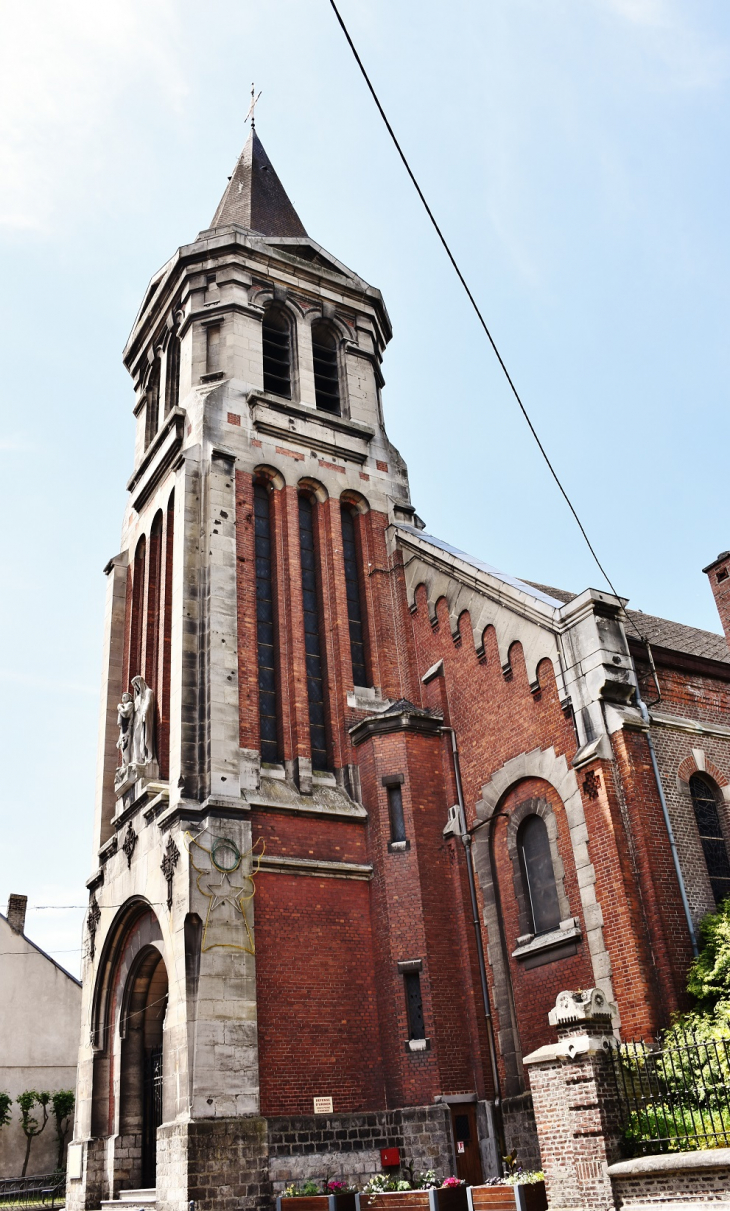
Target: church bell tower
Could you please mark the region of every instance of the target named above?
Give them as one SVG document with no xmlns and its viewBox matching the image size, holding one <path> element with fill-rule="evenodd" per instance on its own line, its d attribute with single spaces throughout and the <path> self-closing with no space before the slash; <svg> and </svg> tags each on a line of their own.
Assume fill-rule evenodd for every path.
<svg viewBox="0 0 730 1211">
<path fill-rule="evenodd" d="M 372 925 L 373 861 L 366 832 L 376 812 L 398 811 L 407 759 L 381 762 L 374 748 L 409 728 L 417 745 L 439 744 L 435 719 L 415 706 L 420 688 L 410 672 L 408 614 L 391 533 L 398 524 L 417 526 L 404 463 L 386 435 L 381 404 L 381 358 L 392 331 L 381 295 L 308 236 L 253 128 L 209 228 L 173 255 L 149 284 L 123 355 L 135 389 L 136 439 L 120 551 L 109 560 L 94 848 L 83 974 L 84 1001 L 75 1136 L 70 1149 L 68 1204 L 75 1211 L 122 1198 L 165 1208 L 261 1206 L 276 1188 L 270 1165 L 272 1122 L 321 1109 L 347 1113 L 429 1103 L 431 1117 L 438 1080 L 430 1039 L 404 1025 L 408 1006 L 392 993 L 407 977 L 418 998 L 419 963 L 408 952 L 387 954 L 387 977 L 376 972 L 396 926 Z M 410 843 L 389 832 L 382 848 L 406 869 Z M 383 1059 L 382 1035 L 389 1013 L 394 1023 L 393 1057 Z M 439 838 L 448 802 L 437 809 Z"/>
</svg>

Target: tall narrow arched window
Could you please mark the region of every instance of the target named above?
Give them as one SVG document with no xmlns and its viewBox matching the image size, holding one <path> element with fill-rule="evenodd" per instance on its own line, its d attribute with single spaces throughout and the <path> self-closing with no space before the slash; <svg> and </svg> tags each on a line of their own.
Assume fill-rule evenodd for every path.
<svg viewBox="0 0 730 1211">
<path fill-rule="evenodd" d="M 335 334 L 329 324 L 318 322 L 312 326 L 312 339 L 316 405 L 318 409 L 339 415 L 341 410 L 337 345 Z"/>
<path fill-rule="evenodd" d="M 276 634 L 270 506 L 270 490 L 267 484 L 258 483 L 254 487 L 254 515 L 256 583 L 260 739 L 261 758 L 265 763 L 276 763 L 279 759 L 278 720 L 278 698 L 276 660 Z"/>
<path fill-rule="evenodd" d="M 144 535 L 139 539 L 135 552 L 133 570 L 132 601 L 132 611 L 130 633 L 129 672 L 129 680 L 143 672 L 142 666 L 143 630 L 145 569 L 146 561 L 146 539 Z"/>
<path fill-rule="evenodd" d="M 356 512 L 352 505 L 342 504 L 341 512 L 344 563 L 353 682 L 355 686 L 368 686 L 366 666 L 364 632 L 364 615 L 361 576 L 361 563 L 358 549 L 356 527 Z"/>
<path fill-rule="evenodd" d="M 160 650 L 160 613 L 162 578 L 162 540 L 163 516 L 160 510 L 154 518 L 150 533 L 149 552 L 149 567 L 147 597 L 145 649 L 145 666 L 144 673 L 145 679 L 154 691 L 159 708 L 159 693 L 158 674 Z"/>
<path fill-rule="evenodd" d="M 544 819 L 537 815 L 528 815 L 520 825 L 517 835 L 517 843 L 526 905 L 534 934 L 542 934 L 558 928 L 560 923 L 560 909 L 547 829 Z"/>
<path fill-rule="evenodd" d="M 164 583 L 164 602 L 162 608 L 162 667 L 159 711 L 160 715 L 160 725 L 158 741 L 158 758 L 160 766 L 160 776 L 164 779 L 169 778 L 170 691 L 171 681 L 172 586 L 173 580 L 174 518 L 174 506 L 175 496 L 174 489 L 169 498 L 166 511 L 163 571 Z"/>
<path fill-rule="evenodd" d="M 291 366 L 292 358 L 290 325 L 286 317 L 279 308 L 273 307 L 266 311 L 262 322 L 264 391 L 291 399 Z"/>
<path fill-rule="evenodd" d="M 167 415 L 178 405 L 179 399 L 180 373 L 180 340 L 173 332 L 168 345 L 166 359 L 165 388 L 165 415 Z"/>
<path fill-rule="evenodd" d="M 160 380 L 160 357 L 157 355 L 152 366 L 148 383 L 146 397 L 145 436 L 145 450 L 149 446 L 157 433 L 159 426 Z"/>
<path fill-rule="evenodd" d="M 716 791 L 713 786 L 699 774 L 693 774 L 688 781 L 706 865 L 715 901 L 717 905 L 730 893 L 730 864 L 725 840 L 720 823 Z"/>
<path fill-rule="evenodd" d="M 299 522 L 306 668 L 310 727 L 310 741 L 312 768 L 322 770 L 328 767 L 325 716 L 326 691 L 323 653 L 324 645 L 321 631 L 320 580 L 316 545 L 314 507 L 312 499 L 304 494 L 299 496 Z"/>
</svg>

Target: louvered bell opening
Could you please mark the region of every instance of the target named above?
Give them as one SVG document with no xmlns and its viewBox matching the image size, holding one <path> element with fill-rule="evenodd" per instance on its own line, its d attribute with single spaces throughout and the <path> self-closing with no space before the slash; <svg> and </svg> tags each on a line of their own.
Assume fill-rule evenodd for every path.
<svg viewBox="0 0 730 1211">
<path fill-rule="evenodd" d="M 339 375 L 338 368 L 336 339 L 329 327 L 322 325 L 315 325 L 312 330 L 313 355 L 316 405 L 318 409 L 340 415 Z"/>
<path fill-rule="evenodd" d="M 263 365 L 264 391 L 291 399 L 291 336 L 289 327 L 284 317 L 274 312 L 269 312 L 264 317 L 262 326 L 263 346 Z"/>
</svg>

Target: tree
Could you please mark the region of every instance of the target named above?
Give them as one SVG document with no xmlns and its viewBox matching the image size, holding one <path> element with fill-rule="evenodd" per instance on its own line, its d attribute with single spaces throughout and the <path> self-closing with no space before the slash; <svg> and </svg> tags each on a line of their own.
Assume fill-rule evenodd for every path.
<svg viewBox="0 0 730 1211">
<path fill-rule="evenodd" d="M 0 1127 L 8 1124 L 11 1119 L 12 1096 L 4 1092 L 0 1092 Z"/>
<path fill-rule="evenodd" d="M 51 1100 L 58 1142 L 57 1170 L 62 1170 L 64 1166 L 64 1148 L 66 1137 L 68 1133 L 75 1104 L 75 1098 L 73 1090 L 61 1090 L 52 1094 Z"/>
<path fill-rule="evenodd" d="M 688 990 L 697 1000 L 697 1009 L 701 1011 L 713 1011 L 719 1002 L 730 1000 L 730 897 L 722 901 L 715 913 L 708 914 L 703 920 L 700 927 L 700 952 L 690 968 L 687 984 Z"/>
<path fill-rule="evenodd" d="M 21 1110 L 21 1126 L 26 1138 L 26 1149 L 22 1172 L 22 1176 L 26 1175 L 27 1167 L 33 1138 L 43 1132 L 48 1120 L 48 1105 L 51 1095 L 46 1091 L 26 1090 L 15 1099 Z M 35 1106 L 40 1107 L 43 1117 L 39 1126 L 38 1120 L 32 1112 Z"/>
</svg>

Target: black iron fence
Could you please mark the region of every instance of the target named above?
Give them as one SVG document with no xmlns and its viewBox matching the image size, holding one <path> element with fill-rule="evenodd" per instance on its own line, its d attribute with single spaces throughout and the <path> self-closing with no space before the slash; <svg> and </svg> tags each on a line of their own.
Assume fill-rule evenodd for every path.
<svg viewBox="0 0 730 1211">
<path fill-rule="evenodd" d="M 636 1155 L 730 1146 L 730 1040 L 703 1040 L 674 1026 L 660 1046 L 653 1047 L 641 1042 L 620 1044 L 613 1053 L 619 1097 L 624 1112 L 624 1141 L 627 1155 Z"/>
<path fill-rule="evenodd" d="M 65 1201 L 66 1175 L 62 1172 L 42 1175 L 0 1179 L 0 1208 L 21 1208 L 25 1209 L 38 1208 L 58 1208 L 63 1206 Z"/>
</svg>

